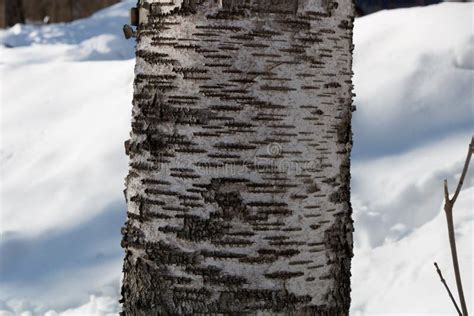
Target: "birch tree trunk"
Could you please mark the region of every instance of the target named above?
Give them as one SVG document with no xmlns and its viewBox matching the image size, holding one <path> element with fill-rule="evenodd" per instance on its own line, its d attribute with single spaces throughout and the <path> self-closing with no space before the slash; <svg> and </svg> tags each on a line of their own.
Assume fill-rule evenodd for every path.
<svg viewBox="0 0 474 316">
<path fill-rule="evenodd" d="M 123 312 L 127 315 L 235 314 L 262 315 L 347 315 L 350 303 L 350 263 L 352 255 L 352 226 L 350 198 L 350 168 L 352 93 L 352 51 L 353 3 L 349 0 L 178 0 L 143 1 L 139 1 L 140 23 L 137 32 L 137 56 L 131 139 L 125 143 L 130 159 L 130 171 L 126 180 L 128 208 L 128 220 L 124 228 L 122 245 L 126 251 L 122 292 Z"/>
</svg>

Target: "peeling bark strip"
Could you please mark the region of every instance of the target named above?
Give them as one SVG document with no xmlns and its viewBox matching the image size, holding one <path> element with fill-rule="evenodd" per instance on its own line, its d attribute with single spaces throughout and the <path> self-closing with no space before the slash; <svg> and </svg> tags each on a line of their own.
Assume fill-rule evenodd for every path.
<svg viewBox="0 0 474 316">
<path fill-rule="evenodd" d="M 353 3 L 348 0 L 208 0 L 141 0 L 139 4 L 140 24 L 137 31 L 137 61 L 131 138 L 126 145 L 130 161 L 130 171 L 126 180 L 128 208 L 128 220 L 124 228 L 122 245 L 126 251 L 122 292 L 123 310 L 126 315 L 242 314 L 255 315 L 348 315 L 350 300 L 350 262 L 352 255 L 352 227 L 349 183 L 350 177 L 352 87 L 352 51 Z"/>
</svg>

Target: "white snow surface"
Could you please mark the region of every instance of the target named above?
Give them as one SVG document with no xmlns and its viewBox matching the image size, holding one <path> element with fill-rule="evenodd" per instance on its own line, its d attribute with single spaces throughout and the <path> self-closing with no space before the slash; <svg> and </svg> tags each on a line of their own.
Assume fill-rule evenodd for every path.
<svg viewBox="0 0 474 316">
<path fill-rule="evenodd" d="M 122 191 L 128 163 L 122 146 L 129 133 L 132 92 L 134 42 L 124 40 L 120 30 L 127 21 L 127 11 L 136 1 L 128 0 L 103 10 L 88 18 L 70 23 L 42 26 L 18 25 L 0 32 L 0 125 L 0 315 L 116 315 L 121 308 L 118 303 L 123 252 L 120 247 L 120 228 L 125 220 L 125 205 Z M 455 189 L 474 127 L 474 3 L 444 3 L 428 7 L 383 11 L 357 20 L 355 29 L 354 78 L 357 110 L 354 114 L 354 142 L 352 196 L 355 224 L 355 253 L 352 272 L 352 315 L 455 315 L 455 311 L 434 269 L 433 262 L 437 261 L 453 291 L 455 287 L 442 203 L 442 179 L 448 178 L 451 191 Z M 471 167 L 455 209 L 456 234 L 466 297 L 473 312 L 473 270 L 474 166 Z"/>
</svg>

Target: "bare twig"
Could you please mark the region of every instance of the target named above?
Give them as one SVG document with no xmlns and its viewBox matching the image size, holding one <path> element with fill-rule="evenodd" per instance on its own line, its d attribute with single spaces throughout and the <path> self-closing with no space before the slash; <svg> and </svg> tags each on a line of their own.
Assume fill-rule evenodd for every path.
<svg viewBox="0 0 474 316">
<path fill-rule="evenodd" d="M 445 201 L 449 201 L 450 200 L 449 197 L 448 182 L 446 178 L 444 181 L 444 187 Z"/>
<path fill-rule="evenodd" d="M 469 148 L 465 162 L 465 163 L 459 182 L 457 188 L 453 197 L 451 200 L 451 203 L 454 204 L 457 199 L 463 185 L 465 177 L 467 173 L 471 158 L 474 151 L 474 137 L 473 137 L 469 146 Z"/>
<path fill-rule="evenodd" d="M 436 268 L 436 270 L 439 276 L 441 281 L 445 287 L 459 315 L 462 316 L 461 310 L 459 308 L 448 286 L 436 262 L 434 264 Z"/>
<path fill-rule="evenodd" d="M 457 253 L 454 229 L 453 216 L 453 206 L 457 199 L 462 187 L 469 165 L 471 157 L 474 151 L 474 137 L 473 137 L 470 144 L 462 173 L 457 187 L 454 195 L 452 199 L 449 198 L 448 182 L 444 179 L 444 185 L 445 203 L 444 208 L 446 216 L 448 229 L 448 233 L 451 251 L 452 258 L 456 281 L 457 288 L 461 306 L 463 316 L 468 316 L 467 308 L 464 296 L 460 272 L 458 260 Z"/>
</svg>

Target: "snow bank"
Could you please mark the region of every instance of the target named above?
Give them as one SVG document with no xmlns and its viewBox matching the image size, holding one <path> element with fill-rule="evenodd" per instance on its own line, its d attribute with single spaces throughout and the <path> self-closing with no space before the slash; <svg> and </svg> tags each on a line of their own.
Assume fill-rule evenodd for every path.
<svg viewBox="0 0 474 316">
<path fill-rule="evenodd" d="M 455 315 L 456 312 L 437 274 L 433 263 L 437 262 L 440 267 L 458 302 L 446 225 L 446 220 L 443 212 L 438 207 L 438 216 L 410 235 L 398 242 L 392 242 L 375 249 L 368 248 L 356 250 L 353 262 L 353 294 L 352 315 L 380 315 L 388 312 L 400 315 L 418 314 L 433 315 Z M 460 268 L 463 280 L 463 287 L 468 306 L 472 306 L 472 299 L 474 279 L 473 270 L 473 234 L 474 216 L 473 212 L 474 198 L 474 187 L 472 183 L 470 188 L 462 191 L 455 207 L 455 227 Z"/>
<path fill-rule="evenodd" d="M 355 100 L 358 109 L 354 122 L 355 139 L 354 158 L 376 157 L 416 148 L 427 142 L 433 142 L 446 135 L 452 135 L 460 131 L 473 131 L 474 72 L 470 69 L 474 61 L 474 5 L 470 3 L 445 3 L 421 8 L 417 8 L 383 11 L 357 20 L 354 39 L 356 48 L 354 55 L 354 80 L 357 96 Z"/>
<path fill-rule="evenodd" d="M 352 315 L 379 315 L 385 312 L 401 314 L 433 314 L 453 313 L 453 307 L 434 269 L 433 262 L 437 261 L 453 291 L 455 288 L 445 216 L 442 210 L 443 196 L 443 179 L 448 179 L 451 190 L 455 190 L 463 165 L 471 135 L 459 134 L 408 153 L 365 162 L 354 165 L 353 201 L 355 224 L 355 255 L 353 259 L 352 296 Z M 474 170 L 473 166 L 465 182 L 454 212 L 460 264 L 464 282 L 464 292 L 468 301 L 472 303 L 473 283 L 473 242 Z"/>
<path fill-rule="evenodd" d="M 122 254 L 119 244 L 120 228 L 125 220 L 125 206 L 123 196 L 123 182 L 127 169 L 127 159 L 124 153 L 123 144 L 130 128 L 130 120 L 133 72 L 133 61 L 91 63 L 78 63 L 50 62 L 46 64 L 32 64 L 12 67 L 1 66 L 4 89 L 2 93 L 2 133 L 0 157 L 1 161 L 0 169 L 2 180 L 0 190 L 1 202 L 0 280 L 1 284 L 0 299 L 21 296 L 29 297 L 34 304 L 45 303 L 49 306 L 66 306 L 80 297 L 88 297 L 88 292 L 120 277 Z"/>
<path fill-rule="evenodd" d="M 41 315 L 52 310 L 61 311 L 68 310 L 66 314 L 98 314 L 102 311 L 110 313 L 119 310 L 117 301 L 123 253 L 119 244 L 121 227 L 125 220 L 125 205 L 122 192 L 128 162 L 123 145 L 130 129 L 130 120 L 134 59 L 134 43 L 123 39 L 121 28 L 127 19 L 129 1 L 99 12 L 90 18 L 67 24 L 55 24 L 44 26 L 16 26 L 0 33 L 4 46 L 0 47 L 1 103 L 0 171 L 1 175 L 0 192 L 1 203 L 0 224 L 0 301 L 0 314 L 4 313 Z M 92 294 L 94 299 L 78 310 L 73 309 L 88 301 Z"/>
<path fill-rule="evenodd" d="M 123 40 L 122 26 L 129 21 L 128 9 L 137 3 L 132 0 L 126 0 L 96 13 L 91 17 L 68 23 L 63 23 L 44 25 L 24 25 L 18 24 L 5 31 L 0 31 L 0 42 L 6 47 L 16 49 L 2 51 L 2 55 L 7 54 L 3 58 L 11 63 L 13 60 L 27 63 L 39 55 L 43 58 L 48 57 L 51 62 L 55 58 L 70 60 L 120 60 L 134 58 L 134 46 Z M 19 53 L 27 59 L 14 58 Z M 39 50 L 34 54 L 31 49 L 39 46 Z"/>
<path fill-rule="evenodd" d="M 0 33 L 0 74 L 1 78 L 0 195 L 0 315 L 104 315 L 117 313 L 122 259 L 119 229 L 125 219 L 125 207 L 122 194 L 124 177 L 127 171 L 127 159 L 123 151 L 123 142 L 129 136 L 133 76 L 133 42 L 122 40 L 121 28 L 127 19 L 127 9 L 136 3 L 128 0 L 102 11 L 89 18 L 71 23 L 42 26 L 16 26 Z M 458 178 L 474 124 L 473 91 L 474 4 L 446 3 L 429 7 L 380 12 L 357 20 L 355 32 L 355 82 L 357 111 L 354 118 L 353 196 L 356 246 L 353 267 L 353 315 L 374 315 L 382 313 L 453 313 L 452 307 L 433 268 L 433 261 L 438 261 L 450 285 L 454 287 L 442 211 L 442 180 L 447 177 L 453 189 Z M 472 305 L 472 214 L 474 182 L 472 168 L 457 206 L 455 216 L 466 296 Z"/>
<path fill-rule="evenodd" d="M 454 136 L 449 137 L 406 153 L 374 159 L 355 162 L 353 166 L 352 197 L 357 230 L 356 235 L 358 247 L 376 247 L 388 242 L 397 241 L 413 232 L 418 228 L 433 219 L 439 214 L 440 206 L 443 202 L 443 180 L 447 178 L 453 190 L 463 167 L 468 145 L 472 134 L 466 133 L 459 133 Z M 466 177 L 464 187 L 474 186 L 474 177 Z"/>
<path fill-rule="evenodd" d="M 443 199 L 442 180 L 447 178 L 453 191 L 461 172 L 470 138 L 474 133 L 474 72 L 472 68 L 474 57 L 474 4 L 446 3 L 427 7 L 384 11 L 356 20 L 355 36 L 354 73 L 357 111 L 354 117 L 354 148 L 352 194 L 355 223 L 355 256 L 353 260 L 353 301 L 351 315 L 410 314 L 453 314 L 454 310 L 433 267 L 434 260 L 439 263 L 451 287 L 455 292 L 455 285 L 450 260 L 449 246 L 442 208 Z M 472 304 L 473 226 L 472 222 L 474 175 L 473 166 L 464 184 L 463 201 L 459 201 L 455 217 L 461 268 L 464 278 L 465 293 L 468 303 Z"/>
</svg>

